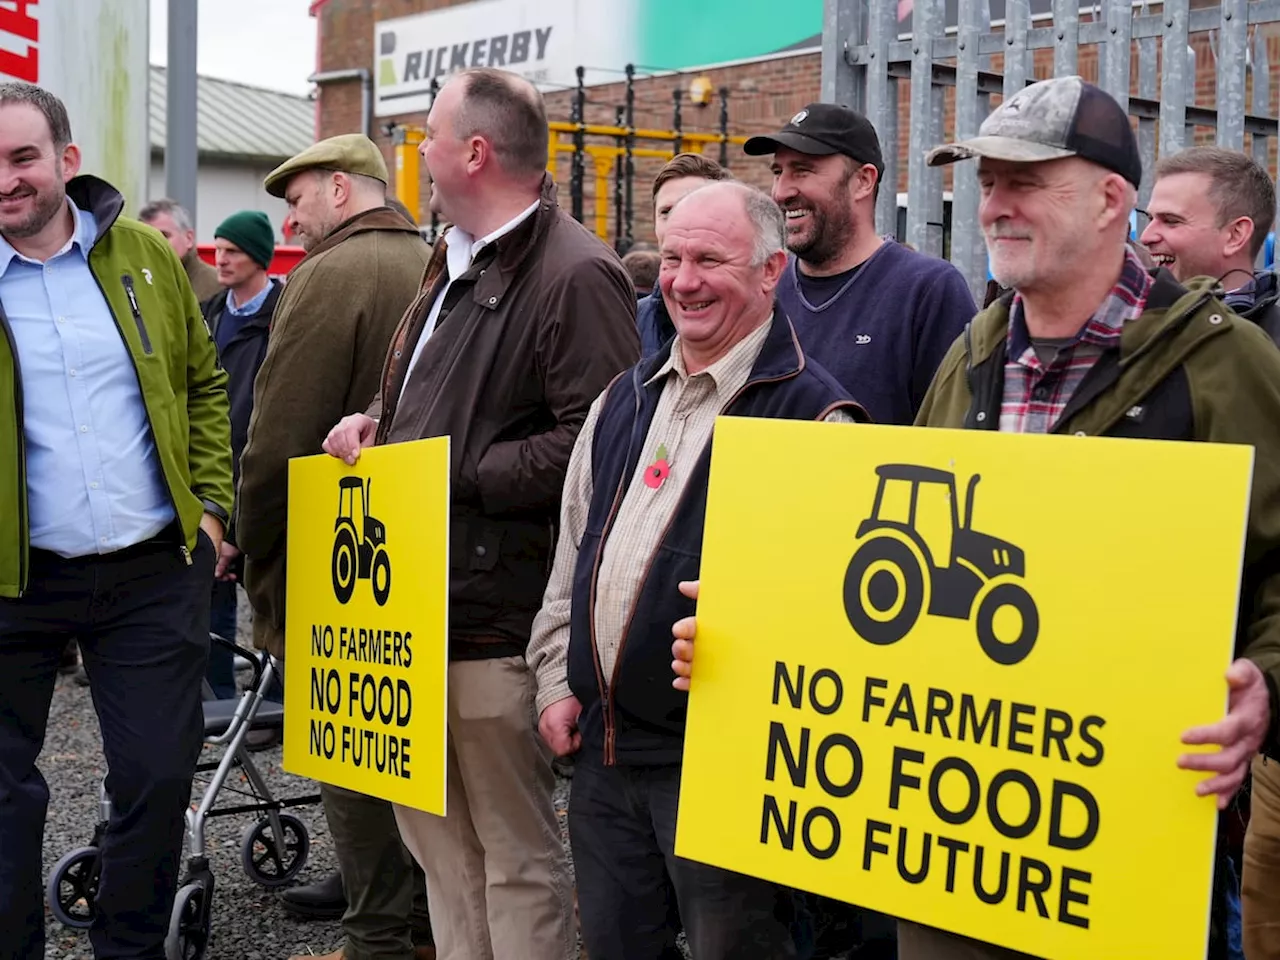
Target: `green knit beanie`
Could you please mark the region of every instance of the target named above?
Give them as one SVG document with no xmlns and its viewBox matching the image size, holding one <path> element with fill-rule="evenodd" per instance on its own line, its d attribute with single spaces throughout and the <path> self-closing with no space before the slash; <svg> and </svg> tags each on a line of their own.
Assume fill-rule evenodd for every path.
<svg viewBox="0 0 1280 960">
<path fill-rule="evenodd" d="M 231 215 L 220 224 L 214 234 L 215 238 L 223 238 L 233 243 L 265 269 L 269 267 L 274 254 L 274 230 L 265 212 L 245 210 Z"/>
</svg>

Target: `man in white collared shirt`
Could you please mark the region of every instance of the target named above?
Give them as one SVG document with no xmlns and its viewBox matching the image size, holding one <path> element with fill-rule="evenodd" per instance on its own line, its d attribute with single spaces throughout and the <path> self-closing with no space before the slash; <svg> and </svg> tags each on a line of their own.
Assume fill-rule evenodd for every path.
<svg viewBox="0 0 1280 960">
<path fill-rule="evenodd" d="M 426 873 L 432 925 L 440 960 L 562 960 L 578 951 L 569 874 L 553 806 L 550 756 L 534 729 L 534 680 L 523 659 L 533 619 L 545 588 L 563 480 L 572 447 L 593 399 L 613 377 L 638 359 L 633 286 L 615 253 L 556 206 L 554 182 L 545 174 L 548 130 L 540 95 L 527 82 L 497 70 L 470 70 L 451 79 L 434 102 L 422 151 L 433 182 L 431 209 L 454 225 L 433 251 L 419 295 L 394 336 L 375 416 L 349 416 L 331 431 L 324 449 L 353 463 L 363 446 L 449 434 L 452 448 L 447 818 L 398 807 L 401 836 Z"/>
</svg>

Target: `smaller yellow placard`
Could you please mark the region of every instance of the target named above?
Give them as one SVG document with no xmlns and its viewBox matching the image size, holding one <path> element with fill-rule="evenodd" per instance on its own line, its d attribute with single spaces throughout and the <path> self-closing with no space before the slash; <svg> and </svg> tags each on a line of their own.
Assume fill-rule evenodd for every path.
<svg viewBox="0 0 1280 960">
<path fill-rule="evenodd" d="M 284 768 L 290 772 L 440 815 L 446 813 L 446 764 L 449 439 L 445 437 L 367 449 L 353 468 L 328 455 L 291 459 L 289 479 Z"/>
</svg>

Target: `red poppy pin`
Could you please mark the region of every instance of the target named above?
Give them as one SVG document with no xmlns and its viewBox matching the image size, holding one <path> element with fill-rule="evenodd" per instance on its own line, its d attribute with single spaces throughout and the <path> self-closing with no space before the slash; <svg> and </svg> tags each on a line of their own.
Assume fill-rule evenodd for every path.
<svg viewBox="0 0 1280 960">
<path fill-rule="evenodd" d="M 667 449 L 665 444 L 660 444 L 656 451 L 654 461 L 645 468 L 644 482 L 650 489 L 659 489 L 670 474 L 670 467 L 667 457 Z"/>
</svg>

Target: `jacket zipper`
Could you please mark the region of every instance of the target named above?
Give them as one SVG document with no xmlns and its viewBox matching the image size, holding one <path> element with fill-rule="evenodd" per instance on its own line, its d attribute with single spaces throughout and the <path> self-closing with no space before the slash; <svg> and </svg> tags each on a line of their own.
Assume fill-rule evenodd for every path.
<svg viewBox="0 0 1280 960">
<path fill-rule="evenodd" d="M 132 315 L 140 337 L 144 353 L 150 356 L 153 352 L 153 347 L 139 307 L 135 292 L 133 279 L 131 275 L 125 273 L 121 278 L 122 284 L 126 292 L 130 305 Z"/>
<path fill-rule="evenodd" d="M 631 477 L 624 474 L 620 482 L 612 510 L 601 535 L 592 574 L 592 589 L 590 607 L 592 650 L 602 697 L 602 712 L 605 728 L 605 766 L 616 766 L 616 724 L 614 712 L 615 695 L 626 642 L 641 593 L 651 572 L 655 556 L 651 554 L 639 583 L 640 587 L 632 601 L 621 635 L 608 690 L 605 687 L 598 655 L 595 631 L 595 598 L 600 564 L 605 544 Z M 748 381 L 723 404 L 716 416 L 723 415 L 749 388 L 794 378 L 802 371 L 798 370 L 777 376 Z M 659 543 L 664 541 L 690 492 L 687 486 L 674 506 L 671 516 L 659 537 Z M 637 386 L 636 397 L 636 413 L 640 411 L 640 396 Z"/>
<path fill-rule="evenodd" d="M 97 274 L 90 264 L 90 271 L 109 311 L 126 348 L 135 377 L 152 441 L 157 450 L 157 458 L 159 458 L 159 446 L 138 367 L 115 312 Z M 180 511 L 168 479 L 164 473 L 163 464 L 158 464 L 162 482 L 180 530 L 179 552 L 187 566 L 192 565 L 192 557 L 185 543 L 185 534 L 182 530 Z M 152 353 L 149 337 L 146 333 L 133 289 L 132 277 L 126 273 L 122 278 L 122 283 L 128 295 L 135 320 L 143 339 L 144 351 L 148 354 Z"/>
<path fill-rule="evenodd" d="M 9 346 L 14 374 L 14 396 L 16 419 L 18 490 L 19 551 L 18 562 L 18 598 L 22 597 L 27 589 L 29 538 L 29 529 L 25 456 L 24 405 L 21 370 L 17 348 L 7 319 L 0 310 L 0 328 Z"/>
</svg>

